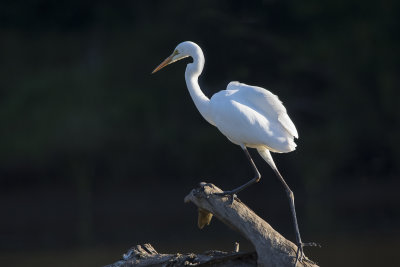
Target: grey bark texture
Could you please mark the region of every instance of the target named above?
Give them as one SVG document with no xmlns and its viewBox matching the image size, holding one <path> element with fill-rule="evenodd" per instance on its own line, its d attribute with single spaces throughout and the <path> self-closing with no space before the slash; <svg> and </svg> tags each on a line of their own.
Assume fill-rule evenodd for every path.
<svg viewBox="0 0 400 267">
<path fill-rule="evenodd" d="M 123 259 L 105 267 L 155 266 L 239 266 L 289 266 L 293 267 L 295 263 L 297 248 L 295 244 L 286 239 L 237 198 L 232 201 L 232 197 L 217 195 L 223 191 L 211 183 L 201 183 L 199 187 L 192 190 L 184 199 L 185 203 L 192 202 L 198 207 L 199 211 L 198 226 L 201 228 L 209 224 L 213 216 L 214 216 L 249 240 L 256 249 L 256 253 L 252 252 L 248 253 L 238 252 L 238 245 L 233 252 L 210 251 L 200 254 L 159 254 L 150 244 L 138 245 L 130 249 L 127 253 L 123 255 Z M 305 266 L 308 267 L 319 267 L 305 256 L 302 262 L 297 262 L 297 267 Z"/>
<path fill-rule="evenodd" d="M 234 266 L 241 267 L 252 267 L 256 266 L 256 253 L 247 253 L 212 251 L 208 251 L 201 254 L 188 253 L 184 254 L 177 253 L 175 254 L 160 254 L 149 244 L 145 244 L 143 245 L 138 245 L 128 250 L 128 252 L 123 255 L 123 259 L 112 264 L 105 266 L 106 267 L 143 267 L 147 266 L 156 267 L 166 267 L 189 266 L 207 266 L 230 267 Z"/>
<path fill-rule="evenodd" d="M 286 239 L 237 198 L 232 201 L 231 197 L 223 197 L 215 194 L 223 191 L 211 183 L 201 183 L 199 188 L 193 189 L 185 198 L 185 202 L 192 202 L 201 210 L 203 214 L 208 211 L 224 223 L 238 232 L 252 243 L 256 250 L 258 260 L 257 261 L 258 266 L 294 266 L 296 257 L 297 247 L 294 243 Z M 303 262 L 298 262 L 296 266 L 318 266 L 305 256 Z M 201 227 L 199 219 L 199 227 Z"/>
</svg>

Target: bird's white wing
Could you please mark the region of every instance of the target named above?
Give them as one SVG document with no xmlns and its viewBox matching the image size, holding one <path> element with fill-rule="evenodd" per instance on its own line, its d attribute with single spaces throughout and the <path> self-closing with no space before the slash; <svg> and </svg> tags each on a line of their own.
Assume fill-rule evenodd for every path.
<svg viewBox="0 0 400 267">
<path fill-rule="evenodd" d="M 226 90 L 231 90 L 236 91 L 235 95 L 243 101 L 245 101 L 247 105 L 251 107 L 258 112 L 270 119 L 274 119 L 278 121 L 288 133 L 297 138 L 298 138 L 298 133 L 296 128 L 294 124 L 289 117 L 285 108 L 282 103 L 276 95 L 265 89 L 257 86 L 252 86 L 235 81 L 229 83 Z"/>
</svg>

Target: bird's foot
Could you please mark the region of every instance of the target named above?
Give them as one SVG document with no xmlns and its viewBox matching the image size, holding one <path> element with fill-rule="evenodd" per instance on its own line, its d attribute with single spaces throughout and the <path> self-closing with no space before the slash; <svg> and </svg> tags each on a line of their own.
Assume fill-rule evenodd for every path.
<svg viewBox="0 0 400 267">
<path fill-rule="evenodd" d="M 307 246 L 311 246 L 322 247 L 317 243 L 312 242 L 308 243 L 303 243 L 301 242 L 297 244 L 297 249 L 296 256 L 295 267 L 297 266 L 297 262 L 303 262 L 304 258 L 305 259 L 308 261 L 309 261 L 305 256 L 304 252 L 303 247 Z"/>
<path fill-rule="evenodd" d="M 222 197 L 227 196 L 230 201 L 231 206 L 232 205 L 234 201 L 237 197 L 236 192 L 235 190 L 230 190 L 232 191 L 224 191 L 220 193 L 214 193 L 217 195 Z"/>
<path fill-rule="evenodd" d="M 296 258 L 294 267 L 298 266 L 297 265 L 297 262 L 302 262 L 304 258 L 303 243 L 298 243 L 297 246 Z"/>
</svg>

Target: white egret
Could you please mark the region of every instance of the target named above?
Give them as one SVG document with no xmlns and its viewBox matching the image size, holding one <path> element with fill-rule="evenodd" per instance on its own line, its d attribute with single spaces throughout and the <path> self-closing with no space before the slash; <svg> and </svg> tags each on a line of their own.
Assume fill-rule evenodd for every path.
<svg viewBox="0 0 400 267">
<path fill-rule="evenodd" d="M 297 148 L 293 138 L 298 138 L 298 133 L 295 126 L 289 117 L 284 106 L 277 96 L 266 89 L 237 82 L 230 82 L 226 89 L 215 94 L 209 99 L 202 91 L 198 83 L 198 78 L 202 72 L 205 62 L 203 52 L 198 45 L 190 41 L 186 41 L 179 44 L 171 55 L 162 62 L 152 73 L 156 72 L 168 65 L 186 57 L 193 57 L 193 62 L 188 64 L 185 73 L 185 79 L 190 94 L 197 108 L 206 121 L 215 126 L 232 142 L 242 148 L 251 164 L 256 176 L 242 186 L 230 191 L 224 191 L 221 195 L 231 195 L 233 200 L 235 194 L 251 185 L 260 181 L 261 176 L 246 147 L 257 149 L 260 155 L 272 168 L 284 187 L 288 196 L 294 224 L 298 249 L 295 264 L 304 257 L 303 246 L 312 244 L 306 244 L 302 243 L 297 221 L 293 193 L 278 170 L 269 151 L 281 153 L 291 152 Z"/>
</svg>

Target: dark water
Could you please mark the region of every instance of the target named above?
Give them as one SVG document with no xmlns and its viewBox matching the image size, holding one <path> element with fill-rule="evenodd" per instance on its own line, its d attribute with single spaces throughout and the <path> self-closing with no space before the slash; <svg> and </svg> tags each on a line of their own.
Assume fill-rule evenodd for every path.
<svg viewBox="0 0 400 267">
<path fill-rule="evenodd" d="M 308 257 L 318 262 L 320 266 L 398 266 L 398 259 L 397 255 L 399 247 L 398 237 L 375 237 L 370 239 L 363 237 L 352 239 L 343 237 L 332 240 L 328 240 L 322 248 L 307 248 L 306 251 Z M 38 266 L 45 267 L 57 266 L 61 267 L 74 266 L 101 266 L 112 263 L 120 259 L 129 246 L 104 246 L 85 248 L 57 249 L 13 251 L 0 252 L 0 258 L 1 266 L 30 266 L 34 267 Z M 153 245 L 160 253 L 187 252 L 189 251 L 198 252 L 204 251 L 210 248 L 219 248 L 228 250 L 227 245 L 217 244 L 213 241 L 212 245 L 207 243 L 197 244 L 187 243 L 179 249 L 176 243 L 169 247 L 165 244 Z M 249 245 L 244 243 L 241 243 L 241 250 L 246 250 L 251 249 Z"/>
<path fill-rule="evenodd" d="M 265 87 L 277 94 L 284 103 L 300 134 L 297 151 L 289 154 L 275 154 L 274 159 L 295 195 L 298 219 L 303 241 L 321 243 L 322 248 L 306 248 L 306 254 L 323 266 L 399 266 L 400 208 L 400 160 L 398 90 L 399 86 L 398 63 L 400 59 L 399 19 L 400 1 L 228 1 L 94 1 L 90 3 L 75 0 L 65 1 L 0 1 L 0 120 L 2 127 L 0 134 L 0 266 L 100 266 L 114 262 L 131 246 L 149 242 L 160 252 L 200 252 L 211 249 L 232 250 L 235 241 L 240 241 L 242 251 L 252 247 L 238 235 L 216 220 L 201 232 L 196 225 L 197 208 L 183 203 L 184 196 L 200 181 L 210 181 L 227 190 L 246 182 L 252 171 L 241 151 L 202 119 L 187 92 L 183 75 L 186 63 L 180 62 L 153 76 L 149 73 L 167 56 L 180 41 L 193 40 L 203 47 L 207 62 L 200 83 L 207 97 L 225 88 L 229 81 L 236 80 Z M 290 211 L 285 193 L 272 171 L 254 151 L 250 151 L 263 177 L 260 183 L 238 197 L 288 239 L 294 240 Z"/>
<path fill-rule="evenodd" d="M 227 251 L 231 251 L 236 241 L 240 243 L 240 251 L 253 251 L 252 246 L 237 233 L 228 228 L 217 220 L 213 218 L 211 225 L 201 230 L 196 227 L 197 209 L 191 204 L 183 204 L 184 193 L 190 193 L 191 187 L 181 188 L 173 194 L 175 187 L 164 184 L 142 184 L 140 190 L 124 190 L 114 191 L 109 188 L 103 191 L 97 191 L 85 197 L 78 196 L 65 188 L 53 187 L 34 188 L 4 192 L 0 197 L 0 209 L 3 213 L 0 223 L 0 266 L 102 266 L 115 262 L 132 246 L 145 243 L 151 243 L 159 253 L 193 252 L 198 253 L 213 249 Z M 324 266 L 398 266 L 397 255 L 400 248 L 400 232 L 396 228 L 397 217 L 368 217 L 373 208 L 365 211 L 353 201 L 346 199 L 346 205 L 338 204 L 343 215 L 325 218 L 325 213 L 312 212 L 309 216 L 299 193 L 298 202 L 298 216 L 304 242 L 314 241 L 321 244 L 322 248 L 305 248 L 306 256 Z M 259 186 L 240 196 L 244 202 L 288 239 L 293 240 L 290 212 L 283 192 Z M 327 207 L 322 197 L 319 203 Z M 337 198 L 345 198 L 344 193 Z M 334 203 L 341 203 L 336 198 Z M 80 198 L 85 201 L 76 201 Z M 355 211 L 359 212 L 352 216 Z"/>
</svg>

